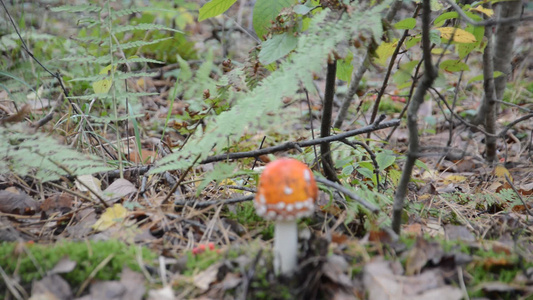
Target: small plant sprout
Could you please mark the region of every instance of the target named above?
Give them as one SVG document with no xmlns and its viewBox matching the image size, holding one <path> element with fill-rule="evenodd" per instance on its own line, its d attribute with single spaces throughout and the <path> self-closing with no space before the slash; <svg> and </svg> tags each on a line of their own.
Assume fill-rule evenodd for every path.
<svg viewBox="0 0 533 300">
<path fill-rule="evenodd" d="M 314 211 L 314 203 L 318 193 L 317 185 L 311 170 L 304 164 L 298 160 L 287 158 L 283 158 L 272 162 L 267 165 L 259 180 L 259 185 L 254 204 L 257 214 L 262 217 L 269 220 L 275 220 L 274 245 L 274 267 L 276 274 L 289 274 L 293 272 L 297 265 L 297 241 L 298 237 L 297 230 L 297 220 L 303 217 L 312 215 Z"/>
</svg>

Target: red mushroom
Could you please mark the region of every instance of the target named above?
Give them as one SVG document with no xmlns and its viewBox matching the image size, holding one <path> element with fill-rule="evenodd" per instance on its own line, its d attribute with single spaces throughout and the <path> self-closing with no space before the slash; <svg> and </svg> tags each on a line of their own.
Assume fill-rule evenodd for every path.
<svg viewBox="0 0 533 300">
<path fill-rule="evenodd" d="M 294 270 L 297 264 L 297 219 L 306 216 L 312 215 L 314 211 L 314 203 L 318 193 L 317 185 L 311 170 L 304 164 L 298 160 L 287 158 L 282 158 L 267 164 L 265 169 L 259 179 L 259 185 L 254 203 L 255 208 L 258 215 L 270 220 L 275 220 L 274 247 L 274 266 L 276 273 L 288 274 Z"/>
</svg>

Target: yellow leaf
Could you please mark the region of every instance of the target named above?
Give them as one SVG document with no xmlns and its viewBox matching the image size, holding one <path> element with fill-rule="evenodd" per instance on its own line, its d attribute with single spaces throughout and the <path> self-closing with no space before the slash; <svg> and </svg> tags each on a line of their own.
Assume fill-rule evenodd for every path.
<svg viewBox="0 0 533 300">
<path fill-rule="evenodd" d="M 433 48 L 431 51 L 431 53 L 437 55 L 445 54 L 449 54 L 452 52 L 448 50 L 444 51 L 444 49 L 440 48 Z"/>
<path fill-rule="evenodd" d="M 472 11 L 476 11 L 484 14 L 488 16 L 488 17 L 492 17 L 494 13 L 495 12 L 491 9 L 485 8 L 480 5 L 474 8 L 470 8 L 469 10 Z"/>
<path fill-rule="evenodd" d="M 506 181 L 505 177 L 507 176 L 511 181 L 513 180 L 511 175 L 509 171 L 502 165 L 498 165 L 494 168 L 493 175 L 496 177 L 503 180 L 500 181 Z"/>
<path fill-rule="evenodd" d="M 102 231 L 107 229 L 115 225 L 118 221 L 122 221 L 128 214 L 128 210 L 124 208 L 121 204 L 116 204 L 112 207 L 107 208 L 100 218 L 100 219 L 91 227 L 97 231 Z"/>
<path fill-rule="evenodd" d="M 112 84 L 112 80 L 107 78 L 106 79 L 95 81 L 92 85 L 94 92 L 98 94 L 103 93 L 108 93 L 110 89 Z M 110 73 L 112 65 L 109 65 L 101 70 L 99 73 L 101 75 L 105 75 Z M 116 71 L 117 66 L 114 66 L 113 71 L 113 72 Z"/>
<path fill-rule="evenodd" d="M 441 33 L 441 37 L 445 39 L 449 40 L 453 37 L 453 41 L 459 43 L 472 43 L 476 42 L 476 39 L 474 35 L 462 29 L 453 27 L 440 27 L 442 28 L 437 28 Z"/>
<path fill-rule="evenodd" d="M 451 176 L 447 176 L 444 180 L 444 184 L 457 183 L 463 182 L 467 180 L 468 179 L 464 176 L 458 175 L 449 175 Z"/>
<path fill-rule="evenodd" d="M 386 42 L 382 42 L 376 50 L 376 55 L 377 53 L 378 57 L 375 62 L 381 65 L 386 65 L 387 59 L 393 54 L 395 49 L 397 46 L 397 42 L 388 43 Z"/>
</svg>

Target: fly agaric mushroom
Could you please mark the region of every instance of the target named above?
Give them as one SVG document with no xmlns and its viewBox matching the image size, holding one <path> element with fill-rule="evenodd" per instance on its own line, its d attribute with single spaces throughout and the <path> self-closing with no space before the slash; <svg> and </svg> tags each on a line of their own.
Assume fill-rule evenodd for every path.
<svg viewBox="0 0 533 300">
<path fill-rule="evenodd" d="M 314 203 L 318 193 L 318 188 L 311 170 L 303 163 L 297 160 L 288 158 L 282 158 L 267 164 L 265 169 L 259 179 L 259 185 L 255 199 L 254 204 L 257 214 L 269 220 L 275 220 L 274 245 L 274 268 L 277 274 L 281 273 L 286 274 L 290 273 L 296 268 L 297 262 L 297 219 L 303 217 L 312 215 L 314 211 Z"/>
</svg>

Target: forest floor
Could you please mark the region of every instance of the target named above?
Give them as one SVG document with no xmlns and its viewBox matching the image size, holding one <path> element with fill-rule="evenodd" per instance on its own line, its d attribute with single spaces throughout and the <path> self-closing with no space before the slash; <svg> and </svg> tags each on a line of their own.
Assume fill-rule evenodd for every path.
<svg viewBox="0 0 533 300">
<path fill-rule="evenodd" d="M 222 162 L 199 163 L 192 168 L 155 173 L 148 172 L 161 157 L 182 147 L 195 130 L 202 131 L 211 112 L 184 98 L 169 102 L 183 63 L 172 59 L 151 68 L 158 76 L 127 79 L 128 90 L 155 93 L 140 98 L 137 122 L 121 122 L 125 157 L 123 175 L 114 160 L 112 171 L 42 182 L 30 176 L 18 176 L 16 170 L 0 170 L 0 299 L 385 299 L 533 299 L 533 118 L 506 126 L 533 112 L 533 70 L 531 24 L 519 27 L 513 75 L 505 99 L 513 105 L 502 105 L 497 117 L 498 131 L 506 134 L 497 141 L 499 163 L 492 165 L 485 162 L 485 134 L 455 119 L 443 109 L 435 90 L 419 111 L 422 155 L 411 179 L 400 237 L 390 230 L 392 199 L 403 166 L 408 140 L 404 120 L 399 126 L 373 131 L 369 137 L 360 136 L 359 142 L 371 142 L 368 150 L 333 144 L 336 171 L 342 185 L 358 191 L 380 205 L 381 212 L 374 216 L 334 189 L 321 185 L 314 215 L 299 222 L 299 266 L 293 276 L 276 276 L 272 266 L 273 223 L 257 216 L 252 202 L 260 170 L 275 157 L 292 156 L 308 162 L 315 174 L 321 174 L 311 146 L 302 154 L 292 150 Z M 184 60 L 195 73 L 207 59 L 213 61 L 213 69 L 223 70 L 229 56 L 234 65 L 245 65 L 257 40 L 247 32 L 252 28 L 248 1 L 241 1 L 224 16 L 199 23 L 191 10 L 179 10 L 187 40 L 183 43 L 191 55 Z M 0 89 L 0 119 L 12 118 L 5 126 L 19 125 L 58 139 L 58 143 L 75 144 L 69 139 L 78 134 L 72 109 L 59 97 L 60 89 L 51 76 L 43 76 L 41 84 L 25 87 Z M 285 107 L 298 117 L 283 119 L 282 130 L 247 132 L 238 144 L 216 151 L 236 153 L 314 139 L 320 127 L 325 74 L 316 74 L 316 92 L 293 99 L 284 99 Z M 36 6 L 24 6 L 25 16 L 8 5 L 16 21 L 43 39 L 30 40 L 35 53 L 68 56 L 68 38 L 79 30 L 72 18 L 56 13 L 39 14 Z M 372 106 L 386 70 L 374 65 L 344 127 L 333 135 L 368 125 Z M 468 61 L 470 71 L 465 73 L 455 112 L 466 119 L 475 114 L 482 97 L 482 81 L 469 81 L 481 72 L 480 54 Z M 0 76 L 13 74 L 27 82 L 38 77 L 40 67 L 24 51 L 0 49 L 3 57 L 17 56 L 20 61 L 6 64 Z M 403 117 L 405 93 L 391 83 L 379 109 L 390 120 Z M 116 141 L 116 132 L 94 118 L 92 122 L 103 141 Z M 51 111 L 55 111 L 54 119 L 37 130 L 33 126 Z M 204 84 L 191 79 L 183 85 L 201 92 Z M 338 81 L 337 93 L 339 99 L 347 90 L 346 82 Z M 161 58 L 161 54 L 150 48 L 143 54 Z M 141 156 L 134 150 L 137 136 L 142 145 Z M 96 103 L 99 116 L 110 107 Z M 6 22 L 0 28 L 12 34 L 13 28 Z M 369 159 L 367 150 L 377 155 L 378 163 Z M 74 72 L 67 63 L 61 73 Z M 377 168 L 381 181 L 372 175 Z M 104 152 L 97 145 L 92 152 Z M 118 112 L 127 116 L 125 107 Z M 9 155 L 1 152 L 1 160 Z"/>
</svg>

